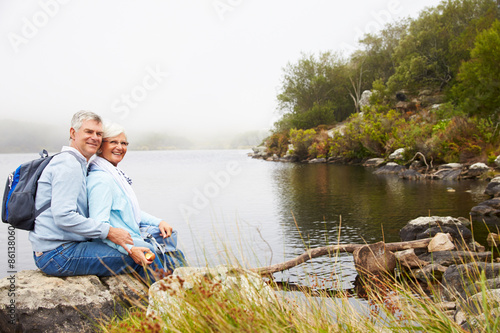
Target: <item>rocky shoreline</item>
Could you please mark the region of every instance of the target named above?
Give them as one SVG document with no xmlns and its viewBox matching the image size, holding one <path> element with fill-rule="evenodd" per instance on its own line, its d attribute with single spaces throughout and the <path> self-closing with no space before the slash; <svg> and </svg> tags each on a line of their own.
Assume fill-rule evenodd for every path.
<svg viewBox="0 0 500 333">
<path fill-rule="evenodd" d="M 455 163 L 451 163 L 435 166 L 416 155 L 412 161 L 403 161 L 404 148 L 396 149 L 387 159 L 380 158 L 362 159 L 348 159 L 339 157 L 321 158 L 299 161 L 296 156 L 288 154 L 283 157 L 268 154 L 265 146 L 252 147 L 253 152 L 247 155 L 252 158 L 259 159 L 271 162 L 300 163 L 316 164 L 317 163 L 361 165 L 368 168 L 374 168 L 374 174 L 391 174 L 396 175 L 400 178 L 412 181 L 425 180 L 459 180 L 472 179 L 488 181 L 484 194 L 490 196 L 490 199 L 486 200 L 471 208 L 470 215 L 476 218 L 484 218 L 496 224 L 500 224 L 500 175 L 498 176 L 500 165 L 500 155 L 495 160 L 495 167 L 491 167 L 482 162 L 469 164 Z"/>
</svg>

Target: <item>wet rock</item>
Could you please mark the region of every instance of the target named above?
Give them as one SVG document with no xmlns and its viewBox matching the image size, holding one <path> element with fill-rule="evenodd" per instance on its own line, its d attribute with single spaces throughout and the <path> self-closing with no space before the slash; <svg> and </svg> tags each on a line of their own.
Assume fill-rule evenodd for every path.
<svg viewBox="0 0 500 333">
<path fill-rule="evenodd" d="M 454 169 L 444 168 L 437 171 L 431 175 L 432 180 L 433 179 L 446 180 L 457 180 L 461 174 L 462 170 L 460 169 Z"/>
<path fill-rule="evenodd" d="M 500 215 L 500 210 L 487 205 L 487 204 L 480 203 L 479 205 L 475 206 L 471 209 L 471 215 L 476 216 L 495 216 Z"/>
<path fill-rule="evenodd" d="M 298 158 L 296 155 L 286 155 L 278 160 L 281 162 L 298 162 L 299 159 Z"/>
<path fill-rule="evenodd" d="M 252 147 L 253 153 L 251 154 L 252 158 L 257 158 L 266 159 L 268 156 L 267 147 L 263 146 Z"/>
<path fill-rule="evenodd" d="M 363 166 L 368 167 L 378 167 L 382 165 L 385 161 L 383 158 L 371 158 L 373 159 L 369 159 L 363 163 Z"/>
<path fill-rule="evenodd" d="M 437 252 L 427 253 L 421 254 L 418 256 L 421 260 L 445 266 L 458 265 L 471 262 L 484 262 L 492 259 L 492 252 L 481 252 L 459 251 L 439 251 Z"/>
<path fill-rule="evenodd" d="M 500 289 L 491 289 L 487 291 L 475 294 L 468 298 L 466 302 L 459 304 L 456 312 L 454 318 L 456 322 L 468 331 L 477 331 L 474 329 L 483 326 L 479 324 L 487 320 L 484 314 L 484 310 L 488 310 L 488 317 L 491 318 L 500 317 Z M 488 304 L 488 309 L 484 309 L 483 304 Z"/>
<path fill-rule="evenodd" d="M 413 169 L 409 169 L 407 170 L 402 171 L 404 172 L 399 173 L 399 177 L 403 179 L 412 180 L 418 180 L 426 178 L 424 177 L 426 176 L 417 171 Z"/>
<path fill-rule="evenodd" d="M 418 267 L 419 268 L 426 266 L 430 263 L 425 261 L 424 261 L 418 258 L 414 251 L 414 249 L 407 249 L 409 250 L 399 251 L 395 253 L 394 253 L 401 266 L 403 266 L 410 269 Z"/>
<path fill-rule="evenodd" d="M 496 210 L 499 210 L 500 208 L 500 196 L 499 198 L 495 198 L 484 201 L 480 203 L 480 205 L 487 206 L 492 208 Z"/>
<path fill-rule="evenodd" d="M 309 160 L 308 164 L 309 163 L 311 164 L 318 163 L 326 163 L 327 160 L 324 158 L 317 158 Z"/>
<path fill-rule="evenodd" d="M 472 240 L 472 232 L 466 227 L 470 225 L 470 222 L 463 218 L 443 217 L 433 216 L 431 217 L 420 217 L 408 222 L 407 225 L 400 230 L 400 237 L 402 241 L 408 241 L 433 237 L 439 233 L 449 233 L 453 239 L 453 243 L 458 249 L 462 249 L 468 247 Z"/>
<path fill-rule="evenodd" d="M 438 170 L 447 169 L 462 169 L 463 167 L 463 165 L 459 163 L 449 163 L 447 164 L 439 165 Z"/>
<path fill-rule="evenodd" d="M 443 275 L 444 295 L 448 300 L 464 299 L 481 291 L 479 290 L 474 290 L 477 281 L 480 281 L 480 276 L 483 271 L 487 280 L 494 280 L 499 276 L 500 270 L 500 263 L 471 262 L 473 263 L 469 263 L 449 266 Z"/>
<path fill-rule="evenodd" d="M 435 281 L 441 281 L 442 278 L 445 271 L 446 271 L 447 267 L 444 266 L 439 264 L 433 263 L 434 264 L 429 264 L 422 268 L 412 270 L 412 275 L 419 280 L 424 282 Z"/>
<path fill-rule="evenodd" d="M 486 188 L 484 193 L 493 197 L 496 197 L 500 196 L 500 177 L 495 177 L 489 182 Z"/>
<path fill-rule="evenodd" d="M 374 174 L 398 174 L 403 171 L 407 169 L 403 166 L 393 162 L 390 162 L 374 171 Z"/>
<path fill-rule="evenodd" d="M 461 178 L 466 179 L 472 179 L 480 177 L 489 171 L 490 169 L 486 164 L 482 163 L 476 163 L 472 165 L 466 170 L 466 171 L 462 173 Z"/>
</svg>

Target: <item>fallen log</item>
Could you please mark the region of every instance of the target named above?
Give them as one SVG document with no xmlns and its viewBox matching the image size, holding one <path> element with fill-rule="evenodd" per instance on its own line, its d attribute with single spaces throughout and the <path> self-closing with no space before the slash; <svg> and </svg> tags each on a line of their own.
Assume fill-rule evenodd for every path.
<svg viewBox="0 0 500 333">
<path fill-rule="evenodd" d="M 269 275 L 292 268 L 313 258 L 319 257 L 325 255 L 332 255 L 336 253 L 352 253 L 357 249 L 367 245 L 365 244 L 339 244 L 337 245 L 332 245 L 308 250 L 299 256 L 295 258 L 282 263 L 263 267 L 249 269 L 252 271 L 261 275 Z M 432 238 L 427 238 L 418 240 L 401 242 L 389 243 L 385 244 L 387 250 L 393 252 L 405 250 L 409 249 L 426 248 L 429 244 Z"/>
</svg>

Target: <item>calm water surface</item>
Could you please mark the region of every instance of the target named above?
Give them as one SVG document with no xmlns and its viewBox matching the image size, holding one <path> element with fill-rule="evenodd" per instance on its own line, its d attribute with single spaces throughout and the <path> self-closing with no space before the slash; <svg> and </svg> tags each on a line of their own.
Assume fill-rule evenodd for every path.
<svg viewBox="0 0 500 333">
<path fill-rule="evenodd" d="M 130 151 L 120 166 L 131 178 L 142 209 L 165 220 L 178 230 L 180 245 L 192 265 L 213 265 L 235 260 L 249 267 L 263 266 L 283 262 L 301 254 L 306 247 L 317 247 L 338 243 L 370 243 L 382 240 L 389 242 L 399 241 L 399 230 L 411 219 L 431 215 L 469 218 L 469 211 L 473 206 L 487 198 L 483 193 L 487 183 L 479 181 L 406 181 L 394 176 L 373 175 L 373 170 L 362 167 L 321 164 L 293 164 L 268 162 L 249 158 L 244 150 L 218 151 L 162 151 L 142 152 Z M 350 254 L 343 254 L 339 259 L 317 258 L 288 271 L 275 274 L 276 279 L 308 285 L 325 282 L 327 287 L 351 288 L 356 274 Z M 16 236 L 17 246 L 15 271 L 35 268 L 27 232 L 18 231 Z M 24 161 L 35 158 L 37 154 L 0 154 L 0 175 L 6 175 Z M 486 233 L 484 224 L 475 223 L 474 231 L 477 238 L 483 245 Z M 2 224 L 0 229 L 1 251 L 7 251 L 6 225 Z M 0 277 L 8 276 L 7 257 L 0 261 Z M 449 192 L 450 186 L 456 192 Z M 334 281 L 341 280 L 341 286 Z"/>
</svg>

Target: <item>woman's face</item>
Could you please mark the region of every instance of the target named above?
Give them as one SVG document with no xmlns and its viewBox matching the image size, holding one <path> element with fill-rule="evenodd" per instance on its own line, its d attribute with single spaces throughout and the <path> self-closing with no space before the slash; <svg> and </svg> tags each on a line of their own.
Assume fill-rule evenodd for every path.
<svg viewBox="0 0 500 333">
<path fill-rule="evenodd" d="M 113 137 L 106 138 L 102 140 L 101 152 L 100 156 L 105 159 L 111 163 L 115 166 L 117 166 L 119 162 L 123 159 L 127 151 L 128 142 L 124 133 L 121 133 L 120 135 Z"/>
</svg>

